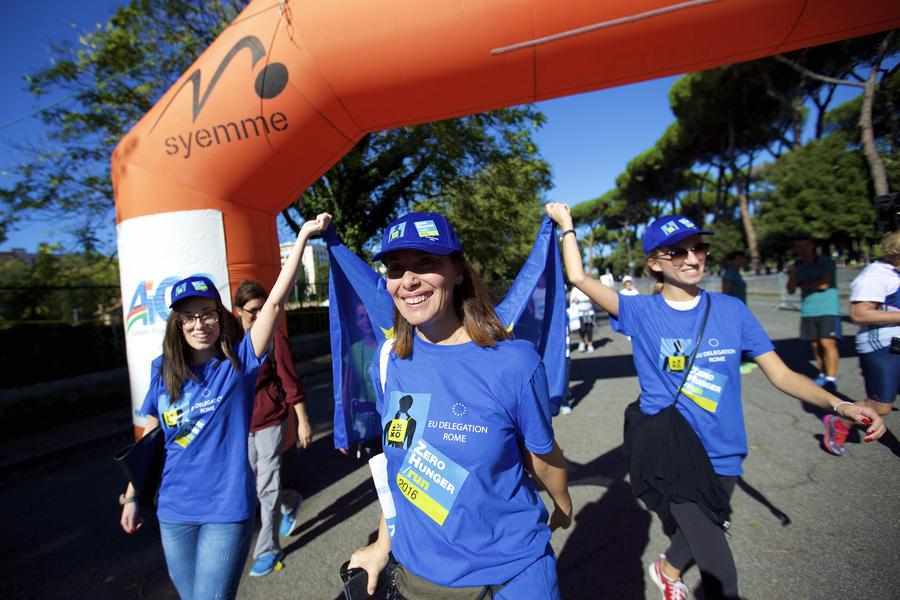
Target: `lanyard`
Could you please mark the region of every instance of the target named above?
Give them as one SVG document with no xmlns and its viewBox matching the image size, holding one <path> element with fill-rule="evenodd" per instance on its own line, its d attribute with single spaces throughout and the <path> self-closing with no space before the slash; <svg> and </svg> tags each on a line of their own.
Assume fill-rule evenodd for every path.
<svg viewBox="0 0 900 600">
<path fill-rule="evenodd" d="M 711 297 L 708 293 L 704 293 L 706 300 L 705 308 L 696 343 L 693 349 L 685 370 L 683 378 L 681 382 L 675 391 L 675 395 L 673 399 L 673 404 L 676 402 L 682 391 L 682 388 L 688 377 L 692 367 L 695 358 L 700 346 L 708 319 L 711 303 Z"/>
</svg>

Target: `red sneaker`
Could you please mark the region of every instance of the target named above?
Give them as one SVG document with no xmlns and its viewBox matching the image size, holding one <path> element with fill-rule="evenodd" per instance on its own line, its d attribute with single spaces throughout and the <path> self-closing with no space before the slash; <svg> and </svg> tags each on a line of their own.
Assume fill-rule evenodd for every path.
<svg viewBox="0 0 900 600">
<path fill-rule="evenodd" d="M 828 414 L 822 419 L 825 427 L 824 442 L 825 448 L 831 453 L 837 456 L 842 456 L 845 452 L 845 444 L 850 430 L 846 425 L 841 418 L 835 415 Z"/>
<path fill-rule="evenodd" d="M 652 581 L 656 584 L 662 595 L 662 600 L 687 600 L 689 597 L 689 589 L 680 579 L 672 580 L 665 575 L 662 569 L 662 562 L 665 556 L 661 555 L 656 561 L 648 566 L 648 570 Z"/>
</svg>

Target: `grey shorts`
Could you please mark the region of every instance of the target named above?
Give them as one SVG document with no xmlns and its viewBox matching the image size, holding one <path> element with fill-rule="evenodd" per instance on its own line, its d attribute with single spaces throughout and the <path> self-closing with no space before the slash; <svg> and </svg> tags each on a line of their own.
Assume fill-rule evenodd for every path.
<svg viewBox="0 0 900 600">
<path fill-rule="evenodd" d="M 832 339 L 839 340 L 842 338 L 841 331 L 841 316 L 815 316 L 813 317 L 801 317 L 800 328 L 800 339 L 806 341 L 815 341 L 821 339 Z"/>
</svg>

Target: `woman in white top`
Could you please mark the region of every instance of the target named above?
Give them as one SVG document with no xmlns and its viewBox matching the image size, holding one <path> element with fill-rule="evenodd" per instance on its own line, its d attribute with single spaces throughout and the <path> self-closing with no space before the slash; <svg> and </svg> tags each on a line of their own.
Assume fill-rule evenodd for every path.
<svg viewBox="0 0 900 600">
<path fill-rule="evenodd" d="M 579 333 L 581 340 L 579 344 L 578 350 L 582 352 L 591 352 L 594 350 L 592 342 L 593 324 L 594 315 L 593 304 L 588 296 L 576 287 L 573 287 L 570 294 L 570 308 L 574 308 L 573 312 L 577 312 L 580 323 Z"/>
</svg>

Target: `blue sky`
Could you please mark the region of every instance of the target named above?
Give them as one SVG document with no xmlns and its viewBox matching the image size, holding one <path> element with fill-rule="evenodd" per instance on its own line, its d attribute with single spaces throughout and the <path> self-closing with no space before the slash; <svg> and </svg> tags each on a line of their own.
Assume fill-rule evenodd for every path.
<svg viewBox="0 0 900 600">
<path fill-rule="evenodd" d="M 613 187 L 615 178 L 631 158 L 650 147 L 674 119 L 668 105 L 668 91 L 675 77 L 652 81 L 539 103 L 538 107 L 547 117 L 547 124 L 535 134 L 541 154 L 551 164 L 554 188 L 547 193 L 547 199 L 574 203 L 593 198 Z M 0 73 L 4 93 L 0 99 L 0 127 L 60 98 L 51 96 L 36 99 L 26 91 L 23 76 L 48 64 L 50 43 L 66 39 L 76 41 L 79 33 L 92 29 L 97 22 L 106 20 L 124 0 L 85 0 L 77 3 L 64 0 L 4 0 L 0 9 Z M 16 163 L 15 145 L 40 144 L 42 139 L 41 122 L 34 116 L 0 130 L 0 183 L 9 183 L 7 170 Z M 40 242 L 71 242 L 64 232 L 67 224 L 41 222 L 21 225 L 1 248 L 21 247 L 33 252 Z M 100 228 L 101 238 L 109 251 L 114 251 L 114 224 L 111 211 L 109 225 Z M 855 90 L 843 88 L 833 106 L 855 95 Z"/>
</svg>

